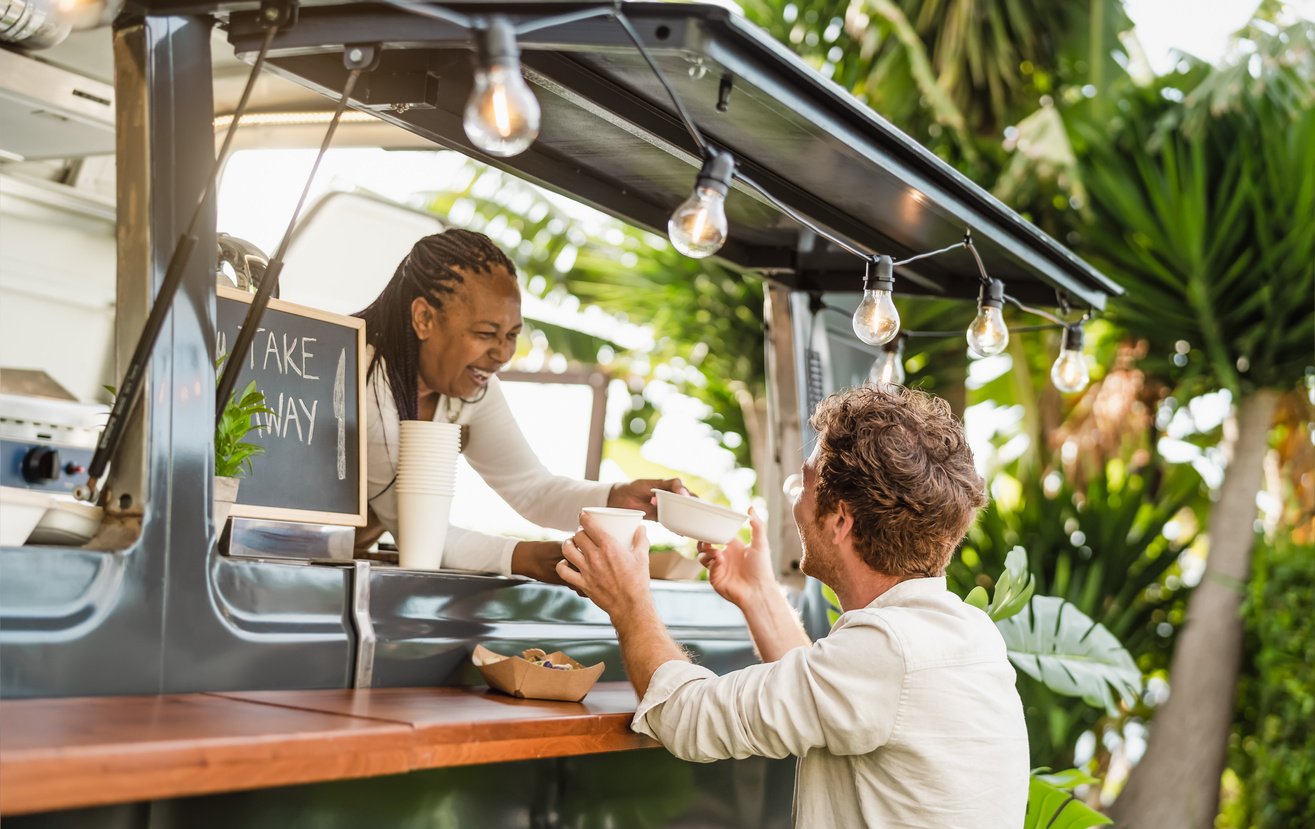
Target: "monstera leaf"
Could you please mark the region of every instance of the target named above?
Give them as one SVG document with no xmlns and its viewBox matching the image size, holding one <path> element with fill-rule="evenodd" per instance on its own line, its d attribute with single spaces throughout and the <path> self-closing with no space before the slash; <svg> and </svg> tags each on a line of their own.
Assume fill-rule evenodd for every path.
<svg viewBox="0 0 1315 829">
<path fill-rule="evenodd" d="M 989 596 L 985 588 L 978 585 L 963 600 L 987 613 L 996 623 L 1020 613 L 1028 604 L 1035 590 L 1036 580 L 1028 567 L 1027 553 L 1022 547 L 1016 546 L 1007 554 L 1005 569 L 996 580 L 993 597 Z"/>
<path fill-rule="evenodd" d="M 1037 596 L 1018 614 L 997 622 L 997 626 L 1005 640 L 1011 660 L 1016 667 L 1057 693 L 1082 698 L 1093 706 L 1102 706 L 1112 714 L 1117 712 L 1115 694 L 1127 701 L 1134 700 L 1141 688 L 1141 673 L 1127 651 L 1113 634 L 1068 602 L 1056 597 Z"/>
<path fill-rule="evenodd" d="M 1071 791 L 1072 787 L 1082 783 L 1092 784 L 1100 782 L 1073 769 L 1058 775 L 1034 774 L 1030 777 L 1029 792 L 1024 829 L 1087 829 L 1091 827 L 1111 824 L 1112 820 L 1076 798 Z"/>
</svg>

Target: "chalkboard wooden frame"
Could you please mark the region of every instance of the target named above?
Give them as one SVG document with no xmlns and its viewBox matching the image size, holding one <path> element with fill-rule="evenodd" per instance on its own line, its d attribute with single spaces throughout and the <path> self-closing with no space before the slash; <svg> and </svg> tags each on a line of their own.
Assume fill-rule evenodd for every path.
<svg viewBox="0 0 1315 829">
<path fill-rule="evenodd" d="M 234 503 L 230 515 L 237 517 L 330 524 L 363 527 L 367 522 L 367 478 L 366 367 L 365 363 L 366 345 L 364 320 L 293 303 L 271 297 L 267 309 L 355 329 L 357 349 L 356 371 L 357 389 L 356 399 L 358 443 L 360 462 L 358 466 L 359 490 L 357 500 L 359 506 L 356 513 L 334 512 Z M 254 298 L 253 294 L 226 285 L 216 285 L 217 296 L 250 304 Z"/>
</svg>

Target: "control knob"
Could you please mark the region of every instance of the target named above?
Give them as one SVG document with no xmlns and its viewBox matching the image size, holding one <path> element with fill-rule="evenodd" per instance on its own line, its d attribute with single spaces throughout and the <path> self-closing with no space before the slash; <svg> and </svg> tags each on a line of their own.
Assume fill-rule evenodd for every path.
<svg viewBox="0 0 1315 829">
<path fill-rule="evenodd" d="M 57 449 L 46 447 L 35 447 L 28 450 L 22 459 L 22 474 L 25 481 L 32 484 L 40 484 L 53 482 L 59 480 L 62 471 L 60 463 L 59 454 Z"/>
</svg>

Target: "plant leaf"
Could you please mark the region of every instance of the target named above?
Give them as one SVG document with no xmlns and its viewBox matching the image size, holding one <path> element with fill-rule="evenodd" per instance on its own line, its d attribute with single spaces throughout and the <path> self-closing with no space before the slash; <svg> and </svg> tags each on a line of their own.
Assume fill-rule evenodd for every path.
<svg viewBox="0 0 1315 829">
<path fill-rule="evenodd" d="M 1043 776 L 1033 775 L 1029 782 L 1029 791 L 1024 829 L 1078 829 L 1111 824 L 1112 820 L 1083 803 L 1072 794 L 1048 781 Z"/>
<path fill-rule="evenodd" d="M 996 623 L 1008 647 L 1010 660 L 1020 670 L 1062 695 L 1080 697 L 1093 706 L 1103 706 L 1111 715 L 1117 712 L 1114 692 L 1127 703 L 1133 702 L 1141 690 L 1142 675 L 1130 655 L 1115 636 L 1072 604 L 1057 597 L 1037 596 L 1018 614 Z"/>
</svg>

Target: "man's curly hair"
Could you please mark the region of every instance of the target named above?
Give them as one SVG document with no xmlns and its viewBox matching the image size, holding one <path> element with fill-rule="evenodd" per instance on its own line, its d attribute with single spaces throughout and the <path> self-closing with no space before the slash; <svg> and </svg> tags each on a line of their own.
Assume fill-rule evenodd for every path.
<svg viewBox="0 0 1315 829">
<path fill-rule="evenodd" d="M 818 516 L 831 514 L 843 501 L 854 518 L 853 536 L 856 550 L 867 565 L 881 573 L 900 576 L 940 576 L 986 500 L 984 479 L 978 474 L 962 426 L 944 400 L 924 392 L 897 386 L 881 387 L 866 385 L 845 390 L 822 401 L 809 422 L 819 436 L 815 487 Z"/>
</svg>

